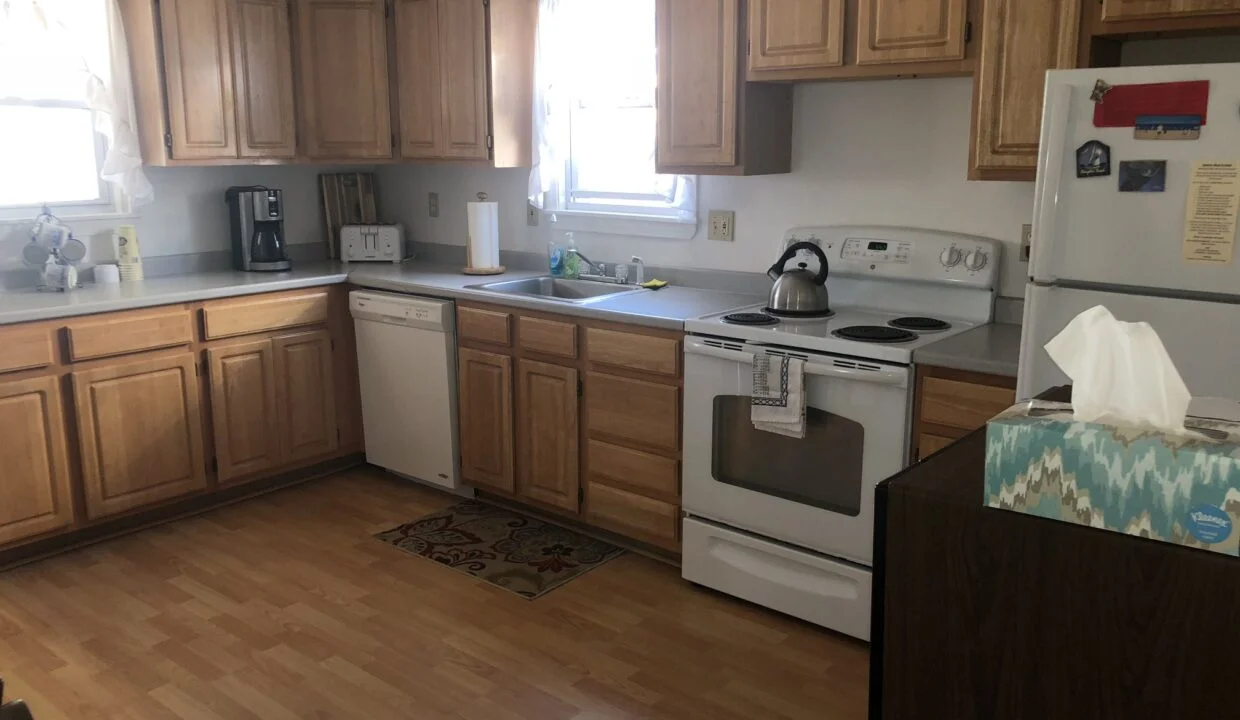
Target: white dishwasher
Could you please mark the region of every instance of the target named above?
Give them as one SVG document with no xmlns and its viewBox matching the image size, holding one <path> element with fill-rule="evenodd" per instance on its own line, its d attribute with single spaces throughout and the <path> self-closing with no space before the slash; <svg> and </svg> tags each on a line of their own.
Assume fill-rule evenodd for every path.
<svg viewBox="0 0 1240 720">
<path fill-rule="evenodd" d="M 367 461 L 397 474 L 465 495 L 459 481 L 458 466 L 455 327 L 454 305 L 451 301 L 372 291 L 351 291 L 350 306 L 355 323 L 366 457 Z"/>
</svg>

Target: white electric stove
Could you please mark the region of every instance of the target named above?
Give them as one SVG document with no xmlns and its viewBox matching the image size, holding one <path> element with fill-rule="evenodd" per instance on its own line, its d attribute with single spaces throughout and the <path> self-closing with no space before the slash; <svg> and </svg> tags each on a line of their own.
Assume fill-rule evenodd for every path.
<svg viewBox="0 0 1240 720">
<path fill-rule="evenodd" d="M 875 484 L 904 468 L 908 452 L 915 349 L 991 321 L 1001 246 L 996 240 L 927 230 L 879 227 L 814 227 L 789 230 L 778 250 L 800 241 L 816 242 L 828 257 L 832 317 L 813 320 L 783 320 L 769 316 L 761 305 L 686 322 L 683 502 L 684 508 L 682 574 L 687 579 L 863 639 L 868 639 Z M 805 360 L 806 436 L 796 439 L 755 429 L 749 419 L 753 358 L 760 353 L 787 355 Z M 804 261 L 812 265 L 818 261 L 808 252 Z"/>
</svg>

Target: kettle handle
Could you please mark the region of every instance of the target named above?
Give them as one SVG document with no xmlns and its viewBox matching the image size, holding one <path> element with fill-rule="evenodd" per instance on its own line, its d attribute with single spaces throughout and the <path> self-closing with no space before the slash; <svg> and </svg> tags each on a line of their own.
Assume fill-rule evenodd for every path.
<svg viewBox="0 0 1240 720">
<path fill-rule="evenodd" d="M 815 243 L 803 241 L 789 246 L 777 262 L 768 270 L 767 275 L 773 280 L 777 279 L 784 271 L 786 263 L 795 257 L 800 250 L 808 250 L 817 256 L 820 266 L 819 271 L 813 280 L 815 284 L 823 285 L 828 277 L 828 259 L 824 251 Z"/>
</svg>

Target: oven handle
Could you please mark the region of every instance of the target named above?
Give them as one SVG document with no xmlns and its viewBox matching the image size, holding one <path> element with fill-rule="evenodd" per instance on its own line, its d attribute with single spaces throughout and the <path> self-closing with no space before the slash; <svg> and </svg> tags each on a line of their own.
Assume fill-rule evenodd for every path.
<svg viewBox="0 0 1240 720">
<path fill-rule="evenodd" d="M 879 370 L 861 370 L 846 368 L 807 361 L 804 366 L 804 373 L 825 377 L 875 383 L 904 388 L 908 387 L 908 374 L 906 370 L 893 368 L 883 368 Z M 686 340 L 684 350 L 688 353 L 702 355 L 751 365 L 754 359 L 754 353 L 717 347 L 703 343 L 697 340 Z"/>
</svg>

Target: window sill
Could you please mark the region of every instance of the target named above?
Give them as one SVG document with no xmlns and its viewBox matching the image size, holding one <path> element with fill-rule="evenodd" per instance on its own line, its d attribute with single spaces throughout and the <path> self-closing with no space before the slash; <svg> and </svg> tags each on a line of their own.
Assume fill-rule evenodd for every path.
<svg viewBox="0 0 1240 720">
<path fill-rule="evenodd" d="M 552 224 L 559 230 L 610 235 L 619 235 L 667 239 L 690 240 L 697 234 L 697 219 L 687 220 L 662 216 L 644 216 L 622 213 L 613 213 L 573 210 L 554 210 L 548 212 L 552 217 Z"/>
<path fill-rule="evenodd" d="M 75 223 L 111 222 L 136 221 L 140 215 L 127 212 L 118 212 L 114 213 L 97 213 L 77 215 L 64 215 L 56 213 L 56 217 L 72 228 Z M 37 210 L 32 214 L 23 216 L 11 217 L 0 216 L 0 227 L 8 226 L 33 225 L 38 214 Z"/>
</svg>

